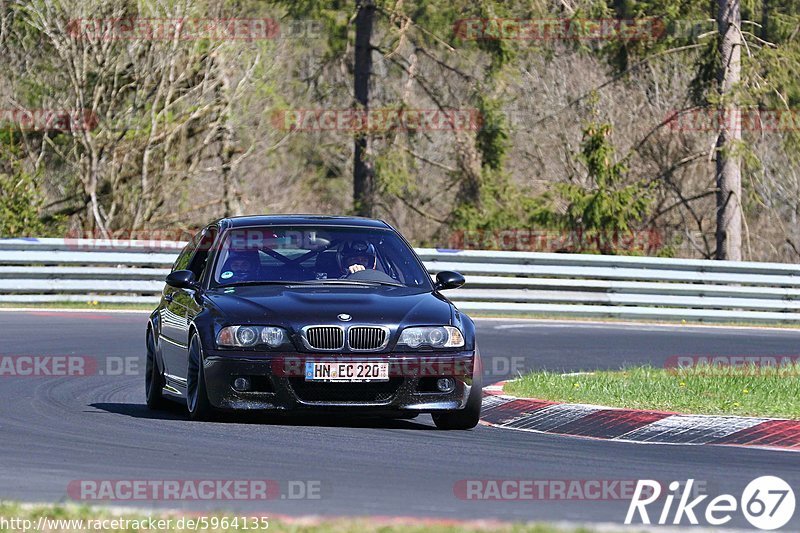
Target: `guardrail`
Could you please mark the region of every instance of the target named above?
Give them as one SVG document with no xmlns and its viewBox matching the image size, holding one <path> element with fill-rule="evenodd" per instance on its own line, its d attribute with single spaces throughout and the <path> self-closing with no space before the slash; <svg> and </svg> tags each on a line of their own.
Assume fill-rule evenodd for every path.
<svg viewBox="0 0 800 533">
<path fill-rule="evenodd" d="M 432 275 L 443 270 L 457 270 L 466 276 L 467 286 L 446 293 L 463 311 L 490 314 L 564 315 L 666 320 L 768 322 L 792 322 L 800 320 L 800 265 L 771 263 L 737 262 L 618 256 L 486 251 L 457 251 L 424 248 L 416 250 Z M 106 241 L 74 239 L 0 239 L 0 303 L 65 302 L 156 303 L 163 286 L 163 280 L 184 242 Z"/>
</svg>

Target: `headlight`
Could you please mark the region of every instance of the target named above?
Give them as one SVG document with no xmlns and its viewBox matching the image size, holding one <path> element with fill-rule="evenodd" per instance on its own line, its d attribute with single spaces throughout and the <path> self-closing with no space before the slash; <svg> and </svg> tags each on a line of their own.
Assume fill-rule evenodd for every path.
<svg viewBox="0 0 800 533">
<path fill-rule="evenodd" d="M 276 347 L 281 345 L 287 340 L 288 336 L 283 328 L 272 326 L 228 326 L 221 329 L 217 336 L 217 345 L 228 347 L 252 347 L 258 344 L 265 344 L 270 347 Z"/>
<path fill-rule="evenodd" d="M 450 326 L 441 326 L 439 327 L 413 327 L 403 330 L 398 341 L 398 344 L 416 348 L 420 346 L 429 346 L 439 348 L 460 347 L 464 346 L 464 338 L 461 332 L 458 328 Z"/>
<path fill-rule="evenodd" d="M 269 326 L 263 328 L 260 335 L 262 342 L 272 347 L 277 347 L 283 343 L 286 337 L 284 330 L 279 327 Z"/>
</svg>

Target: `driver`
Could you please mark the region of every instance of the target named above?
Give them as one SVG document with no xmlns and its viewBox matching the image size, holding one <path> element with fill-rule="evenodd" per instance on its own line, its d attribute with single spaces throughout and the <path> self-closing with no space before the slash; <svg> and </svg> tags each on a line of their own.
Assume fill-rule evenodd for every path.
<svg viewBox="0 0 800 533">
<path fill-rule="evenodd" d="M 377 266 L 377 255 L 374 247 L 371 243 L 361 240 L 356 240 L 345 243 L 338 252 L 337 257 L 340 269 L 346 275 L 369 269 L 375 270 Z"/>
<path fill-rule="evenodd" d="M 226 282 L 235 282 L 256 280 L 260 263 L 258 251 L 254 249 L 247 249 L 242 251 L 232 252 L 224 264 L 221 275 L 222 280 Z"/>
</svg>

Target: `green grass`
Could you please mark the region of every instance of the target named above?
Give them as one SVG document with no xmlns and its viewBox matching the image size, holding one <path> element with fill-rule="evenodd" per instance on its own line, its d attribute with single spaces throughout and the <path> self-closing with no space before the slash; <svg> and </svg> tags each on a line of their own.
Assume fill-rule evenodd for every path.
<svg viewBox="0 0 800 533">
<path fill-rule="evenodd" d="M 67 520 L 96 520 L 109 519 L 144 520 L 150 517 L 173 520 L 169 527 L 150 531 L 213 531 L 217 532 L 244 531 L 251 533 L 283 532 L 302 533 L 343 533 L 347 532 L 382 533 L 453 533 L 461 531 L 495 531 L 503 533 L 589 533 L 592 529 L 576 528 L 568 529 L 542 524 L 517 524 L 489 522 L 452 523 L 420 520 L 388 519 L 347 518 L 339 519 L 302 518 L 291 520 L 274 520 L 268 517 L 268 528 L 254 528 L 251 523 L 246 527 L 223 527 L 218 520 L 225 518 L 232 520 L 237 514 L 205 513 L 149 512 L 137 510 L 104 509 L 73 505 L 22 505 L 0 501 L 0 519 L 26 519 L 32 522 L 32 530 L 36 528 L 40 517 Z M 187 520 L 205 517 L 210 525 L 213 516 L 217 519 L 215 528 L 189 528 L 185 522 L 179 528 L 177 521 L 182 517 Z M 107 528 L 91 530 L 106 532 L 130 532 L 146 530 L 147 524 L 137 530 L 136 524 L 129 523 L 109 524 Z M 49 523 L 48 533 L 76 531 L 75 525 L 71 528 L 66 524 Z M 4 528 L 0 525 L 0 531 L 22 531 Z"/>
<path fill-rule="evenodd" d="M 548 372 L 534 372 L 506 384 L 504 391 L 510 395 L 565 402 L 591 404 L 636 409 L 647 409 L 694 414 L 717 414 L 747 416 L 759 416 L 800 419 L 800 363 L 775 368 L 746 366 L 742 367 L 702 366 L 680 369 L 659 369 L 647 366 L 626 368 L 620 371 L 599 371 L 586 374 L 570 375 Z"/>
</svg>

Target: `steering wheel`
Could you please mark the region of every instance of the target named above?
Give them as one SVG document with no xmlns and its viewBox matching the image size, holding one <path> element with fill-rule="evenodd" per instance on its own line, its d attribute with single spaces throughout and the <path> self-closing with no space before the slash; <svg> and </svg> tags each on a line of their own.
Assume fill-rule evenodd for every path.
<svg viewBox="0 0 800 533">
<path fill-rule="evenodd" d="M 376 281 L 394 283 L 398 283 L 398 281 L 385 273 L 384 271 L 370 269 L 367 269 L 343 275 L 341 279 L 347 279 L 357 281 Z"/>
</svg>

